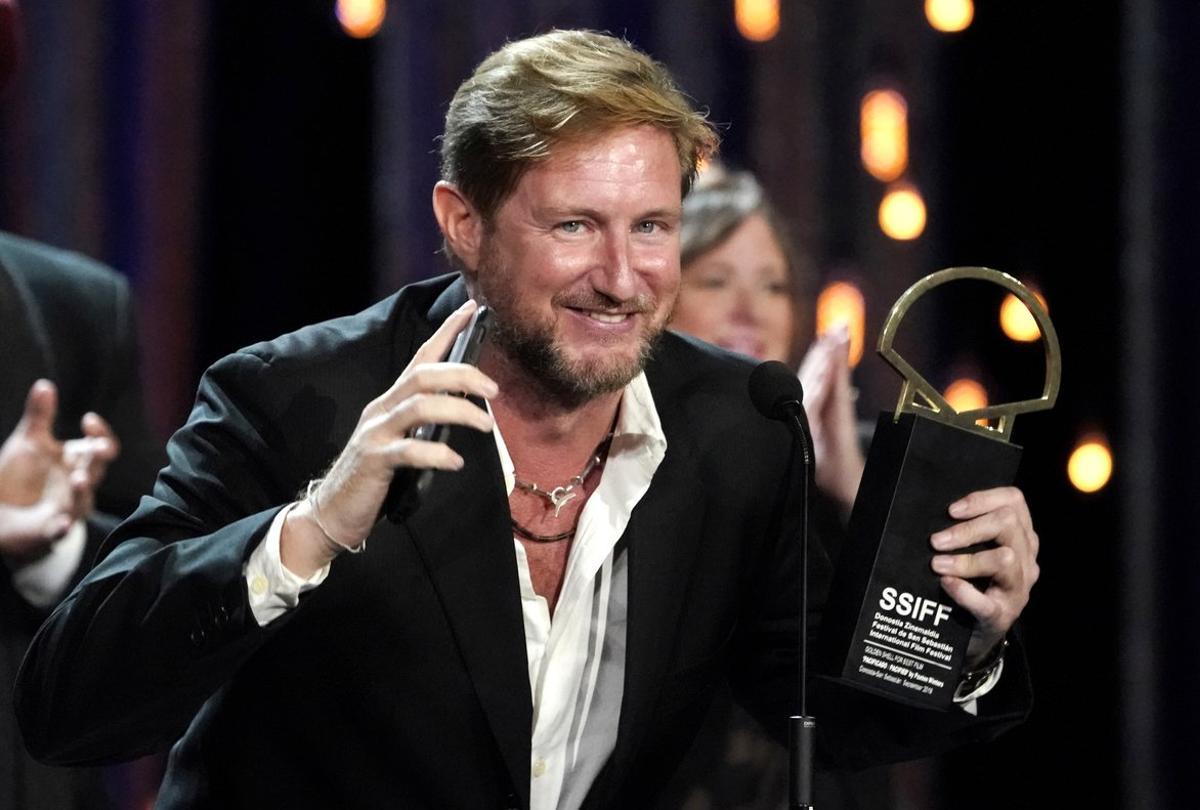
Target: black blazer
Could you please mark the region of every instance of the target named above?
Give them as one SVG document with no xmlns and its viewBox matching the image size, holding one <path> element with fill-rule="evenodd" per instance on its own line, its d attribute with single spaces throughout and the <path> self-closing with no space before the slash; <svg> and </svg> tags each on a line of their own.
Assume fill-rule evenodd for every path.
<svg viewBox="0 0 1200 810">
<path fill-rule="evenodd" d="M 81 416 L 90 409 L 110 420 L 124 447 L 97 494 L 98 513 L 89 521 L 88 544 L 80 577 L 102 539 L 134 506 L 153 481 L 162 454 L 147 430 L 137 373 L 135 341 L 129 291 L 123 278 L 108 268 L 85 257 L 0 232 L 0 442 L 7 438 L 21 417 L 29 387 L 41 376 L 53 380 L 59 388 L 58 436 L 78 437 Z M 0 806 L 34 810 L 65 810 L 106 806 L 95 774 L 66 774 L 39 766 L 23 751 L 9 697 L 22 656 L 46 613 L 27 604 L 13 587 L 8 568 L 0 563 L 0 686 L 6 695 L 0 706 Z"/>
<path fill-rule="evenodd" d="M 153 498 L 112 535 L 108 556 L 47 622 L 27 659 L 18 690 L 18 709 L 32 750 L 53 762 L 101 761 L 137 755 L 183 737 L 173 752 L 160 807 L 447 808 L 527 807 L 532 713 L 516 568 L 503 481 L 492 438 L 469 430 L 452 431 L 451 442 L 467 461 L 464 471 L 438 474 L 420 510 L 402 526 L 379 523 L 364 554 L 339 558 L 325 583 L 304 597 L 296 611 L 261 629 L 249 611 L 242 566 L 279 510 L 341 451 L 366 403 L 390 385 L 423 340 L 466 297 L 462 282 L 445 277 L 409 287 L 360 315 L 315 326 L 224 358 L 205 375 L 190 422 L 169 444 L 170 467 L 160 475 Z M 694 732 L 717 682 L 728 675 L 743 698 L 781 734 L 795 688 L 797 604 L 792 456 L 787 432 L 753 413 L 745 391 L 750 363 L 695 341 L 667 334 L 646 371 L 669 447 L 623 538 L 630 568 L 625 690 L 616 748 L 589 795 L 587 807 L 642 807 L 670 774 Z M 831 710 L 830 750 L 874 756 L 925 750 L 932 730 L 940 740 L 977 737 L 1015 719 L 1024 709 L 1020 674 L 1000 713 L 985 721 L 940 715 L 933 719 L 855 699 L 842 718 Z M 816 579 L 828 582 L 828 565 L 815 561 Z"/>
</svg>

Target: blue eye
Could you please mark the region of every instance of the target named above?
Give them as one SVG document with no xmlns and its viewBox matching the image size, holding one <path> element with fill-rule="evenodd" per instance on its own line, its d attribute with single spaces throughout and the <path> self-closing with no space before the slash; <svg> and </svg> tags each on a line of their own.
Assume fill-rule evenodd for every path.
<svg viewBox="0 0 1200 810">
<path fill-rule="evenodd" d="M 583 221 L 573 220 L 560 223 L 558 227 L 564 232 L 570 234 L 579 233 L 583 227 Z"/>
<path fill-rule="evenodd" d="M 658 230 L 658 223 L 651 221 L 638 222 L 635 228 L 636 232 L 643 234 L 649 234 Z"/>
</svg>

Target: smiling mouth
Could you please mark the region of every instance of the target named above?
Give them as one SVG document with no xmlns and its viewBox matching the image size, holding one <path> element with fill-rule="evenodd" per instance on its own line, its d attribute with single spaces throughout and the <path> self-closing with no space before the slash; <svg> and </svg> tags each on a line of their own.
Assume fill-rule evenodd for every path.
<svg viewBox="0 0 1200 810">
<path fill-rule="evenodd" d="M 604 323 L 621 323 L 632 315 L 629 313 L 614 313 L 592 312 L 586 312 L 587 316 L 592 319 Z"/>
<path fill-rule="evenodd" d="M 574 312 L 597 322 L 608 324 L 618 324 L 624 322 L 637 313 L 633 312 L 606 312 L 572 307 L 568 307 Z"/>
</svg>

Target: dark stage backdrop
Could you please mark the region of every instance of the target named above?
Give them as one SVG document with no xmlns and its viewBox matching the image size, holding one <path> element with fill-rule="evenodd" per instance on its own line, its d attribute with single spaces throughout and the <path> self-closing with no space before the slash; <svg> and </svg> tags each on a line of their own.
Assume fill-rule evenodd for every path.
<svg viewBox="0 0 1200 810">
<path fill-rule="evenodd" d="M 1033 721 L 999 742 L 910 769 L 906 789 L 913 807 L 1200 807 L 1190 774 L 1200 743 L 1198 601 L 1196 440 L 1190 428 L 1200 400 L 1195 364 L 1200 171 L 1195 42 L 1200 34 L 1200 3 L 1128 0 L 1117 3 L 979 2 L 973 26 L 956 36 L 931 31 L 916 0 L 790 0 L 781 4 L 781 31 L 770 43 L 749 43 L 733 25 L 732 3 L 655 0 L 396 2 L 374 39 L 352 40 L 339 28 L 331 0 L 83 0 L 49 3 L 27 1 L 23 73 L 0 101 L 0 227 L 108 260 L 132 279 L 140 301 L 146 376 L 157 427 L 165 435 L 186 416 L 199 372 L 225 352 L 318 319 L 354 311 L 405 283 L 445 269 L 429 204 L 442 116 L 452 91 L 478 60 L 506 40 L 553 27 L 587 26 L 623 34 L 667 63 L 723 130 L 726 161 L 758 171 L 822 275 L 857 280 L 867 296 L 868 340 L 873 340 L 891 301 L 918 276 L 948 265 L 986 264 L 1033 282 L 1045 294 L 1062 343 L 1065 369 L 1058 408 L 1018 419 L 1015 439 L 1028 447 L 1021 476 L 1042 540 L 1042 578 L 1023 624 L 1038 695 Z M 1028 394 L 1039 358 L 996 337 L 992 299 L 977 291 L 938 301 L 912 329 L 913 359 L 940 386 L 962 368 L 980 375 L 996 392 Z M 921 238 L 904 244 L 882 236 L 875 218 L 882 187 L 858 163 L 858 104 L 876 86 L 895 86 L 908 98 L 912 143 L 910 178 L 924 193 L 930 220 Z M 1065 459 L 1077 440 L 1094 429 L 1108 434 L 1117 470 L 1106 490 L 1083 496 L 1065 481 Z M 892 406 L 899 385 L 870 354 L 856 373 L 864 416 Z"/>
</svg>

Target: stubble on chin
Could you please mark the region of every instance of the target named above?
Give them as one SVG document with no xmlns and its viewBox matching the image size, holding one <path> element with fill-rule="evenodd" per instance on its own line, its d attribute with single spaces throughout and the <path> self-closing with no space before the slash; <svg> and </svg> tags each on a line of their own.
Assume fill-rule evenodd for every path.
<svg viewBox="0 0 1200 810">
<path fill-rule="evenodd" d="M 594 398 L 622 389 L 642 371 L 653 356 L 674 307 L 674 299 L 668 312 L 655 315 L 659 302 L 649 295 L 625 302 L 614 301 L 593 290 L 566 291 L 554 296 L 551 303 L 554 308 L 594 308 L 638 313 L 639 317 L 653 318 L 640 335 L 634 354 L 614 351 L 601 354 L 601 359 L 574 359 L 557 338 L 553 318 L 540 319 L 536 313 L 523 312 L 511 268 L 504 266 L 492 251 L 485 250 L 475 281 L 493 312 L 490 341 L 544 398 L 567 408 L 576 407 Z"/>
<path fill-rule="evenodd" d="M 616 357 L 614 352 L 603 359 L 586 361 L 572 359 L 554 335 L 553 325 L 515 317 L 493 301 L 494 318 L 491 337 L 493 344 L 539 388 L 546 397 L 565 407 L 576 407 L 594 398 L 622 389 L 643 370 L 652 357 L 664 330 L 664 324 L 660 322 L 644 332 L 639 340 L 636 352 L 631 358 L 625 352 Z"/>
</svg>

